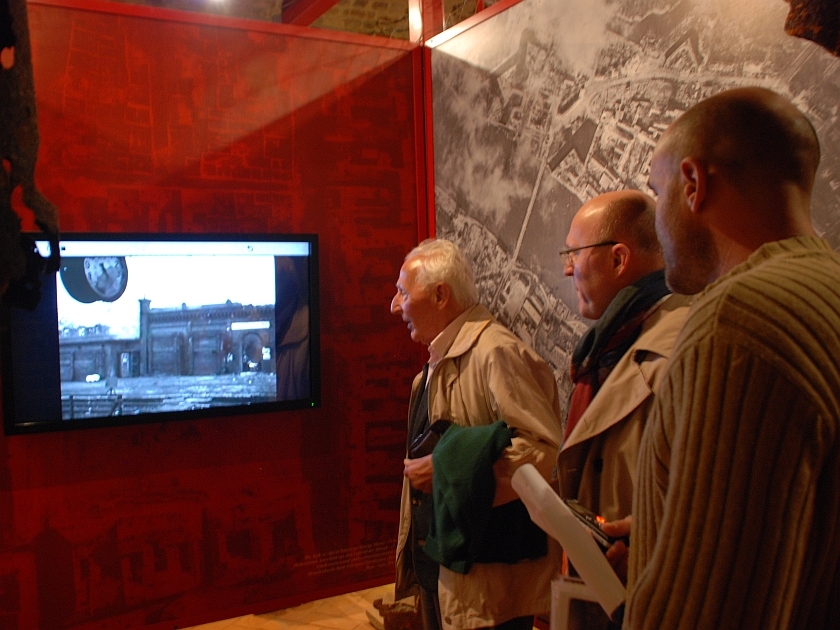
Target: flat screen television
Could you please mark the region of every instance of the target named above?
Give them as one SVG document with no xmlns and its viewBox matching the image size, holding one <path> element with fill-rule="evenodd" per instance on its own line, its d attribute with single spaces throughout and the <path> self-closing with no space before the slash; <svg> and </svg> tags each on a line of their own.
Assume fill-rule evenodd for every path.
<svg viewBox="0 0 840 630">
<path fill-rule="evenodd" d="M 6 434 L 15 434 L 308 408 L 320 406 L 318 243 L 316 235 L 237 235 L 65 233 L 58 244 L 61 257 L 59 273 L 42 276 L 42 297 L 34 312 L 5 306 L 0 309 L 0 343 L 4 428 Z M 46 257 L 50 252 L 49 242 L 34 236 L 39 253 Z"/>
</svg>

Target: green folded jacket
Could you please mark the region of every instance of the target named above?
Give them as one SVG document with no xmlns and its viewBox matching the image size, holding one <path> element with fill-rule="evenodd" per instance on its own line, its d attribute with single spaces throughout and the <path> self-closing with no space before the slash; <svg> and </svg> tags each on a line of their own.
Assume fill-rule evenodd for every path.
<svg viewBox="0 0 840 630">
<path fill-rule="evenodd" d="M 502 420 L 490 425 L 471 427 L 452 425 L 441 438 L 433 453 L 434 478 L 433 483 L 433 515 L 424 550 L 431 558 L 453 571 L 466 574 L 474 563 L 516 563 L 524 559 L 533 559 L 545 556 L 547 552 L 547 539 L 545 533 L 532 522 L 523 503 L 519 500 L 492 508 L 496 488 L 493 464 L 510 444 L 514 433 Z"/>
</svg>

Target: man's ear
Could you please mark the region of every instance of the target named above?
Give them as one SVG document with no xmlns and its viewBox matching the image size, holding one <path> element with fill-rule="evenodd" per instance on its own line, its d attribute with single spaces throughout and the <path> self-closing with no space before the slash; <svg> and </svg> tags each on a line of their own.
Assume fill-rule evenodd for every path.
<svg viewBox="0 0 840 630">
<path fill-rule="evenodd" d="M 630 250 L 626 244 L 622 243 L 619 243 L 611 247 L 611 261 L 612 267 L 616 274 L 618 276 L 622 275 L 628 267 L 631 254 Z"/>
<path fill-rule="evenodd" d="M 700 212 L 707 193 L 707 170 L 705 164 L 696 158 L 690 156 L 683 159 L 680 165 L 680 175 L 683 193 L 684 197 L 689 208 L 692 212 L 696 213 Z"/>
<path fill-rule="evenodd" d="M 448 304 L 451 296 L 451 287 L 443 282 L 439 282 L 434 285 L 432 293 L 432 298 L 436 306 L 442 309 Z"/>
</svg>

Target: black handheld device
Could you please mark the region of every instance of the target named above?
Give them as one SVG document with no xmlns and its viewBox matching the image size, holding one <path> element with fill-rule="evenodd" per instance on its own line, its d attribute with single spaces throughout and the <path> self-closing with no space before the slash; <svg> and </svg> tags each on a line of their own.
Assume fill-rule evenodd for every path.
<svg viewBox="0 0 840 630">
<path fill-rule="evenodd" d="M 601 516 L 596 514 L 576 500 L 562 498 L 563 502 L 569 507 L 572 512 L 582 523 L 588 527 L 595 540 L 606 550 L 613 544 L 620 540 L 629 546 L 629 541 L 628 537 L 612 537 L 603 532 L 600 525 L 606 520 Z"/>
</svg>

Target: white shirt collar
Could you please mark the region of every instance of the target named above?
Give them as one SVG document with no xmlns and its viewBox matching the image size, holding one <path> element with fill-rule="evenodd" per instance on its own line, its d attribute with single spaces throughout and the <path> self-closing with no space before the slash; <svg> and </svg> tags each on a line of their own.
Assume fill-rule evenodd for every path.
<svg viewBox="0 0 840 630">
<path fill-rule="evenodd" d="M 457 336 L 461 328 L 469 316 L 471 309 L 467 309 L 446 326 L 435 338 L 428 346 L 430 357 L 429 361 L 430 366 L 432 370 L 449 349 Z"/>
</svg>

